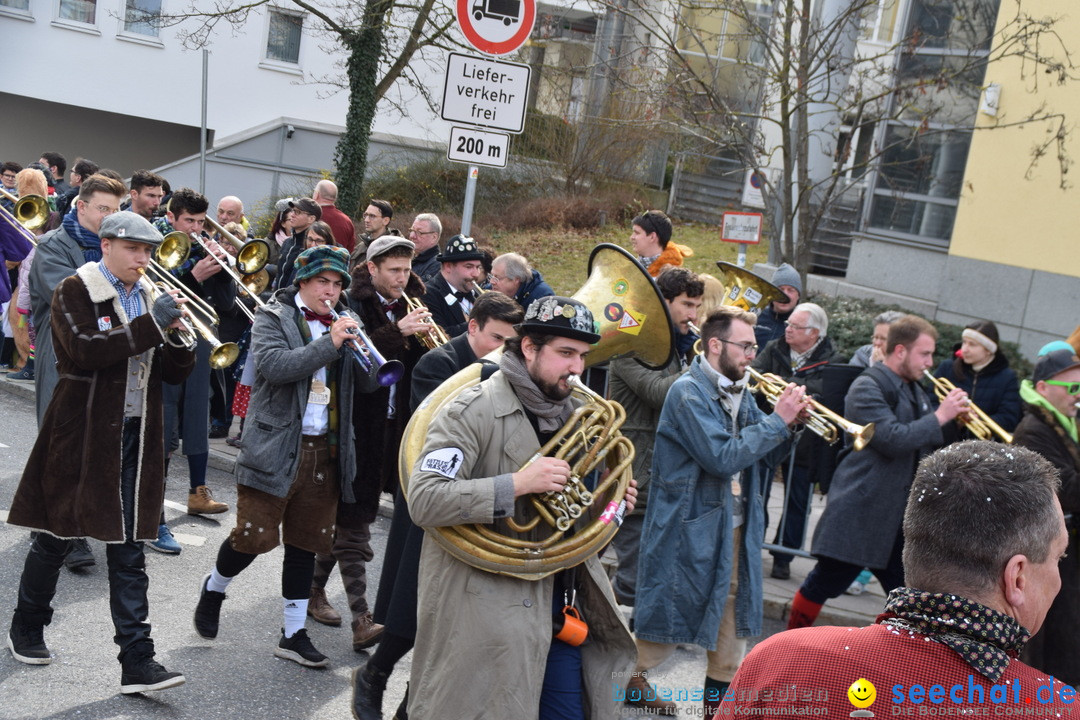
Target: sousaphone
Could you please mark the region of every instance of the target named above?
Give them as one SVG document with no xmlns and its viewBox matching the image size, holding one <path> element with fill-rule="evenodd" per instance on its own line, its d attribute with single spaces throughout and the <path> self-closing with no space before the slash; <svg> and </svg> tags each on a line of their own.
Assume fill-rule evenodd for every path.
<svg viewBox="0 0 1080 720">
<path fill-rule="evenodd" d="M 630 481 L 634 447 L 619 431 L 626 415 L 620 404 L 606 400 L 579 381 L 571 383 L 576 396 L 583 401 L 568 421 L 537 455 L 563 457 L 572 467 L 571 477 L 563 491 L 519 498 L 514 518 L 491 524 L 473 524 L 425 529 L 435 542 L 460 561 L 486 571 L 534 580 L 580 564 L 604 547 L 617 532 L 625 506 L 624 497 Z M 619 357 L 634 356 L 648 367 L 665 367 L 675 352 L 672 324 L 666 303 L 654 281 L 629 253 L 613 244 L 600 244 L 590 253 L 588 281 L 572 296 L 592 311 L 601 338 L 586 358 L 586 367 Z M 409 479 L 421 454 L 432 418 L 463 391 L 481 382 L 481 364 L 474 363 L 448 379 L 419 405 L 405 430 L 399 452 L 399 469 L 403 493 L 408 500 Z"/>
</svg>

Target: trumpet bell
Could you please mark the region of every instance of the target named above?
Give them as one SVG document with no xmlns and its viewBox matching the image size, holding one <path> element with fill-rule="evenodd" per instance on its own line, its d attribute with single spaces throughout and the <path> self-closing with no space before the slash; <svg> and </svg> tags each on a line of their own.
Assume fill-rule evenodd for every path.
<svg viewBox="0 0 1080 720">
<path fill-rule="evenodd" d="M 213 369 L 223 369 L 232 365 L 238 359 L 240 352 L 238 345 L 232 342 L 220 343 L 213 348 L 210 355 L 209 362 Z"/>
<path fill-rule="evenodd" d="M 675 351 L 672 322 L 667 305 L 654 280 L 633 256 L 615 244 L 603 243 L 596 246 L 590 254 L 587 282 L 572 296 L 591 310 L 598 325 L 597 333 L 602 337 L 585 360 L 588 366 L 632 354 L 645 365 L 654 369 L 666 366 L 671 360 Z"/>
<path fill-rule="evenodd" d="M 764 307 L 775 301 L 787 301 L 787 295 L 778 287 L 746 269 L 725 261 L 717 261 L 717 265 L 721 272 L 721 280 L 727 290 L 722 304 L 736 307 L 749 311 Z"/>
<path fill-rule="evenodd" d="M 265 269 L 261 269 L 257 272 L 243 275 L 240 279 L 245 291 L 252 295 L 257 296 L 264 292 L 269 285 L 270 281 L 269 273 Z"/>
</svg>

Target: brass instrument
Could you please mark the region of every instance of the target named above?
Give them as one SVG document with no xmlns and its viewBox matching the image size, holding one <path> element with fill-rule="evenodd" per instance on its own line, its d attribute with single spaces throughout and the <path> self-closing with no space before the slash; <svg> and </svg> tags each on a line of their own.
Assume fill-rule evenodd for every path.
<svg viewBox="0 0 1080 720">
<path fill-rule="evenodd" d="M 606 545 L 617 531 L 630 481 L 634 447 L 619 431 L 626 414 L 620 405 L 599 396 L 573 375 L 569 380 L 573 394 L 584 401 L 551 440 L 533 457 L 556 456 L 569 462 L 572 475 L 562 491 L 521 498 L 514 518 L 491 525 L 476 524 L 426 529 L 437 544 L 462 562 L 486 571 L 534 580 L 582 563 Z M 610 244 L 601 244 L 591 252 L 589 280 L 573 297 L 589 307 L 598 321 L 601 339 L 585 359 L 587 367 L 617 357 L 635 355 L 651 367 L 665 367 L 674 353 L 674 338 L 668 309 L 654 281 L 627 251 Z M 480 382 L 482 365 L 476 362 L 452 376 L 422 402 L 413 415 L 405 431 L 399 453 L 399 469 L 403 492 L 408 500 L 410 478 L 422 450 L 432 418 L 462 392 Z M 585 481 L 605 467 L 610 471 L 591 490 Z M 625 332 L 628 325 L 637 332 Z"/>
<path fill-rule="evenodd" d="M 370 373 L 373 367 L 378 368 L 376 372 L 376 379 L 379 385 L 384 386 L 392 385 L 402 378 L 405 370 L 403 363 L 395 359 L 387 361 L 379 352 L 372 341 L 360 327 L 350 331 L 351 338 L 347 345 L 348 350 L 354 359 L 364 371 Z M 335 311 L 332 304 L 328 301 L 324 302 L 334 320 L 340 319 L 341 315 Z"/>
<path fill-rule="evenodd" d="M 1010 445 L 1013 441 L 1013 435 L 1003 428 L 973 402 L 968 399 L 967 419 L 957 418 L 957 422 L 964 426 L 980 440 L 992 440 L 995 436 L 1003 442 Z M 949 393 L 956 388 L 955 384 L 946 378 L 935 377 L 929 370 L 924 370 L 923 374 L 932 384 L 938 401 L 942 402 Z"/>
<path fill-rule="evenodd" d="M 238 272 L 245 276 L 250 276 L 262 270 L 269 261 L 270 251 L 268 243 L 264 240 L 256 238 L 245 242 L 238 239 L 226 230 L 214 220 L 207 215 L 205 222 L 218 236 L 231 245 L 238 251 L 235 261 Z"/>
<path fill-rule="evenodd" d="M 776 286 L 752 272 L 728 262 L 720 261 L 716 263 L 721 272 L 721 281 L 726 289 L 721 305 L 736 307 L 746 311 L 754 311 L 778 300 L 787 300 L 787 295 Z M 690 330 L 700 338 L 693 346 L 693 354 L 703 354 L 701 332 L 697 325 L 689 323 Z"/>
<path fill-rule="evenodd" d="M 431 326 L 431 331 L 420 331 L 414 334 L 420 344 L 428 350 L 432 350 L 447 343 L 450 339 L 445 330 L 429 317 L 422 322 Z M 412 312 L 418 309 L 428 310 L 422 302 L 403 293 L 402 298 L 406 305 L 408 312 Z"/>
<path fill-rule="evenodd" d="M 0 188 L 0 194 L 15 204 L 11 213 L 15 221 L 24 228 L 32 232 L 41 229 L 48 221 L 50 210 L 48 200 L 44 197 L 32 194 L 19 197 Z"/>
<path fill-rule="evenodd" d="M 839 439 L 839 430 L 852 436 L 854 450 L 859 451 L 865 448 L 874 435 L 875 426 L 872 422 L 862 426 L 853 423 L 816 400 L 808 396 L 810 403 L 809 416 L 804 423 L 806 428 L 831 445 Z M 773 407 L 775 406 L 780 395 L 789 383 L 773 373 L 761 373 L 750 366 L 748 371 L 755 384 L 749 387 L 750 391 L 762 393 Z"/>
<path fill-rule="evenodd" d="M 269 274 L 261 267 L 256 271 L 240 275 L 232 268 L 232 262 L 236 262 L 239 268 L 239 261 L 226 253 L 226 260 L 215 254 L 202 237 L 198 235 L 191 235 L 206 253 L 210 257 L 226 272 L 242 291 L 248 294 L 254 301 L 258 307 L 265 307 L 266 303 L 258 296 L 266 288 L 270 281 Z M 253 322 L 255 317 L 240 298 L 236 297 L 234 301 L 238 308 Z"/>
<path fill-rule="evenodd" d="M 194 351 L 197 344 L 198 336 L 202 336 L 211 346 L 210 364 L 213 369 L 222 369 L 233 364 L 239 356 L 239 349 L 236 343 L 229 342 L 225 343 L 220 342 L 211 330 L 194 316 L 185 306 L 180 306 L 183 313 L 181 319 L 182 329 L 176 331 L 180 343 L 190 351 Z M 140 282 L 147 291 L 153 302 L 164 291 L 146 277 L 145 268 L 140 268 Z M 185 295 L 189 300 L 191 295 Z"/>
<path fill-rule="evenodd" d="M 219 317 L 211 305 L 192 291 L 171 273 L 182 265 L 190 253 L 191 237 L 185 233 L 175 230 L 166 235 L 155 251 L 148 268 L 153 277 L 154 282 L 179 291 L 189 302 L 192 307 L 187 310 L 198 310 L 205 318 L 205 323 L 215 325 L 219 323 Z"/>
</svg>

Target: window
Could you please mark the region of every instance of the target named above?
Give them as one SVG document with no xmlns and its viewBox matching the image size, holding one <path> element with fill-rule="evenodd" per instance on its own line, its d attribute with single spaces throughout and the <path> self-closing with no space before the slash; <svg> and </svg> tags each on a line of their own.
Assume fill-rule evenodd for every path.
<svg viewBox="0 0 1080 720">
<path fill-rule="evenodd" d="M 124 24 L 124 31 L 147 36 L 158 37 L 158 25 L 161 13 L 161 0 L 126 0 Z"/>
<path fill-rule="evenodd" d="M 96 0 L 59 0 L 59 19 L 73 21 L 92 25 L 96 23 Z"/>
<path fill-rule="evenodd" d="M 8 8 L 23 11 L 29 11 L 29 0 L 0 0 L 0 8 Z"/>
<path fill-rule="evenodd" d="M 294 64 L 298 64 L 303 20 L 302 16 L 271 8 L 266 56 L 268 60 Z"/>
</svg>

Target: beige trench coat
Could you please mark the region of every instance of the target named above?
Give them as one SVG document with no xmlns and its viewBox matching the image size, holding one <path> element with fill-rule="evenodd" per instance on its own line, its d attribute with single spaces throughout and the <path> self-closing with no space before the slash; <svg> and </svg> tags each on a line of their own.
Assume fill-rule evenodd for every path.
<svg viewBox="0 0 1080 720">
<path fill-rule="evenodd" d="M 418 624 L 410 684 L 409 715 L 416 720 L 433 720 L 437 718 L 513 720 L 537 719 L 547 654 L 552 638 L 553 577 L 529 581 L 475 569 L 452 557 L 427 536 L 424 540 L 419 575 Z M 410 483 L 409 504 L 413 520 L 422 527 L 493 522 L 496 477 L 517 471 L 539 448 L 536 436 L 513 390 L 500 371 L 480 385 L 464 391 L 433 420 Z M 613 701 L 612 682 L 625 685 L 636 658 L 633 640 L 614 599 L 608 580 L 595 556 L 578 568 L 579 585 L 578 604 L 590 628 L 590 639 L 582 646 L 586 705 L 591 719 L 618 718 L 621 704 Z M 459 449 L 460 464 L 448 476 L 419 469 L 429 453 L 441 451 L 450 459 L 449 448 Z"/>
</svg>

